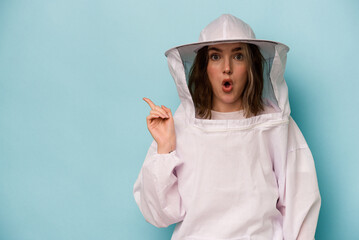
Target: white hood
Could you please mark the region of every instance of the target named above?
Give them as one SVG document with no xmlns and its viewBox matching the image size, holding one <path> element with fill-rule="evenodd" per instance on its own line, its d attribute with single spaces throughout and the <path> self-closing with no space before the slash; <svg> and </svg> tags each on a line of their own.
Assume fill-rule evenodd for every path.
<svg viewBox="0 0 359 240">
<path fill-rule="evenodd" d="M 286 83 L 284 79 L 284 75 L 287 53 L 290 49 L 285 45 L 278 42 L 255 39 L 255 34 L 248 24 L 237 18 L 231 15 L 226 14 L 211 22 L 208 26 L 202 30 L 198 42 L 190 44 L 178 46 L 169 50 L 165 53 L 168 59 L 168 63 L 171 74 L 174 79 L 181 102 L 182 103 L 189 121 L 197 126 L 206 127 L 208 120 L 195 119 L 195 111 L 194 104 L 188 86 L 189 72 L 195 58 L 197 50 L 205 46 L 221 43 L 239 42 L 256 44 L 259 47 L 265 60 L 263 92 L 262 97 L 264 103 L 273 107 L 277 113 L 270 116 L 258 116 L 251 119 L 242 120 L 232 124 L 231 127 L 238 128 L 265 121 L 269 118 L 278 120 L 287 118 L 290 114 L 290 108 L 288 98 L 288 91 Z"/>
<path fill-rule="evenodd" d="M 242 240 L 246 239 L 271 240 L 296 239 L 313 240 L 321 203 L 314 162 L 311 153 L 303 136 L 290 115 L 287 86 L 283 78 L 288 47 L 280 43 L 256 39 L 250 27 L 242 21 L 230 15 L 223 15 L 203 29 L 198 43 L 188 44 L 171 49 L 166 52 L 170 71 L 176 84 L 181 103 L 174 116 L 176 135 L 176 150 L 168 154 L 158 154 L 156 141 L 152 143 L 134 187 L 134 198 L 146 220 L 157 227 L 165 227 L 171 224 L 177 223 L 172 240 Z M 264 75 L 264 86 L 263 97 L 264 103 L 273 107 L 276 111 L 244 119 L 230 120 L 197 119 L 191 95 L 187 84 L 189 71 L 197 49 L 207 45 L 222 42 L 239 42 L 237 41 L 252 43 L 258 45 L 266 61 L 267 69 Z"/>
</svg>

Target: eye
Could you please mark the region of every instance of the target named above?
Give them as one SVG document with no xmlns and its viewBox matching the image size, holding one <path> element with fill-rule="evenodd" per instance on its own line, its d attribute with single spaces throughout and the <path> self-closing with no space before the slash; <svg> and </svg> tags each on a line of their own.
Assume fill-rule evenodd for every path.
<svg viewBox="0 0 359 240">
<path fill-rule="evenodd" d="M 240 53 L 239 53 L 235 55 L 234 58 L 236 60 L 242 60 L 243 59 L 243 55 Z"/>
<path fill-rule="evenodd" d="M 220 56 L 218 54 L 214 53 L 215 54 L 211 54 L 210 57 L 211 60 L 216 61 L 220 59 Z"/>
</svg>

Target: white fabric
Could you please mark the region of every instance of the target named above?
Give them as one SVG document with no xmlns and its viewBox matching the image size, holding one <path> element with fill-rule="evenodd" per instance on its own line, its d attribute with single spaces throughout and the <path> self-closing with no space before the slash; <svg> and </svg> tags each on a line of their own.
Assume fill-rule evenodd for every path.
<svg viewBox="0 0 359 240">
<path fill-rule="evenodd" d="M 295 122 L 290 116 L 287 86 L 283 78 L 288 48 L 281 44 L 273 44 L 273 53 L 267 55 L 266 60 L 269 64 L 266 93 L 263 94 L 263 100 L 272 107 L 275 111 L 244 119 L 225 120 L 201 119 L 195 118 L 195 111 L 192 99 L 187 86 L 188 70 L 185 63 L 189 58 L 180 53 L 189 53 L 188 49 L 174 48 L 167 52 L 169 68 L 176 84 L 181 103 L 174 116 L 176 132 L 176 150 L 168 154 L 157 154 L 157 144 L 153 142 L 148 152 L 134 187 L 134 197 L 143 215 L 148 222 L 158 227 L 165 227 L 173 223 L 177 223 L 171 240 L 237 240 L 241 239 L 264 240 L 275 240 L 314 239 L 316 227 L 321 201 L 313 158 L 306 142 Z M 217 30 L 225 21 L 223 15 L 218 21 Z"/>
<path fill-rule="evenodd" d="M 211 22 L 206 28 L 201 31 L 200 36 L 198 42 L 216 41 L 220 41 L 224 39 L 231 39 L 235 40 L 239 38 L 244 39 L 256 39 L 255 35 L 253 31 L 249 25 L 237 18 L 231 15 L 224 14 L 216 21 Z M 216 31 L 216 29 L 221 29 L 221 31 Z"/>
<path fill-rule="evenodd" d="M 230 120 L 239 119 L 243 119 L 245 118 L 243 110 L 232 112 L 219 112 L 211 110 L 211 119 L 216 120 Z"/>
<path fill-rule="evenodd" d="M 233 120 L 237 119 L 237 120 L 241 119 L 245 119 L 244 112 L 244 110 L 237 111 L 231 112 L 220 112 L 212 110 L 211 111 L 211 119 L 216 120 Z M 264 111 L 258 114 L 260 115 L 269 113 L 273 113 L 276 111 L 272 108 L 267 106 L 264 106 Z M 195 117 L 198 118 L 198 116 Z"/>
</svg>

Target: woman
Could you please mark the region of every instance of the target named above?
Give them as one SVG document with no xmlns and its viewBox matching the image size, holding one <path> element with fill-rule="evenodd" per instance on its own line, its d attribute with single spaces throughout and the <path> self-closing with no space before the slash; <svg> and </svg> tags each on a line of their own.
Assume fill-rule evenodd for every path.
<svg viewBox="0 0 359 240">
<path fill-rule="evenodd" d="M 166 51 L 170 70 L 176 84 L 181 103 L 173 118 L 171 111 L 164 106 L 158 107 L 148 99 L 144 99 L 152 108 L 147 120 L 148 127 L 154 139 L 134 187 L 135 200 L 147 221 L 158 227 L 165 227 L 173 223 L 177 223 L 172 239 L 202 240 L 227 239 L 314 239 L 315 232 L 321 201 L 313 158 L 304 138 L 294 121 L 290 116 L 287 87 L 283 77 L 288 47 L 281 43 L 256 39 L 252 30 L 247 24 L 231 15 L 223 15 L 203 29 L 198 43 L 183 45 Z"/>
</svg>

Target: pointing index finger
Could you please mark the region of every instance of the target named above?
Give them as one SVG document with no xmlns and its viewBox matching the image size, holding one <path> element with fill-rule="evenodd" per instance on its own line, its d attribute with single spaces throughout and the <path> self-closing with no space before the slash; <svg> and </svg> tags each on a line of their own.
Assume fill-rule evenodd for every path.
<svg viewBox="0 0 359 240">
<path fill-rule="evenodd" d="M 148 103 L 148 104 L 151 108 L 153 110 L 154 109 L 156 105 L 149 99 L 144 97 L 143 100 Z"/>
</svg>

